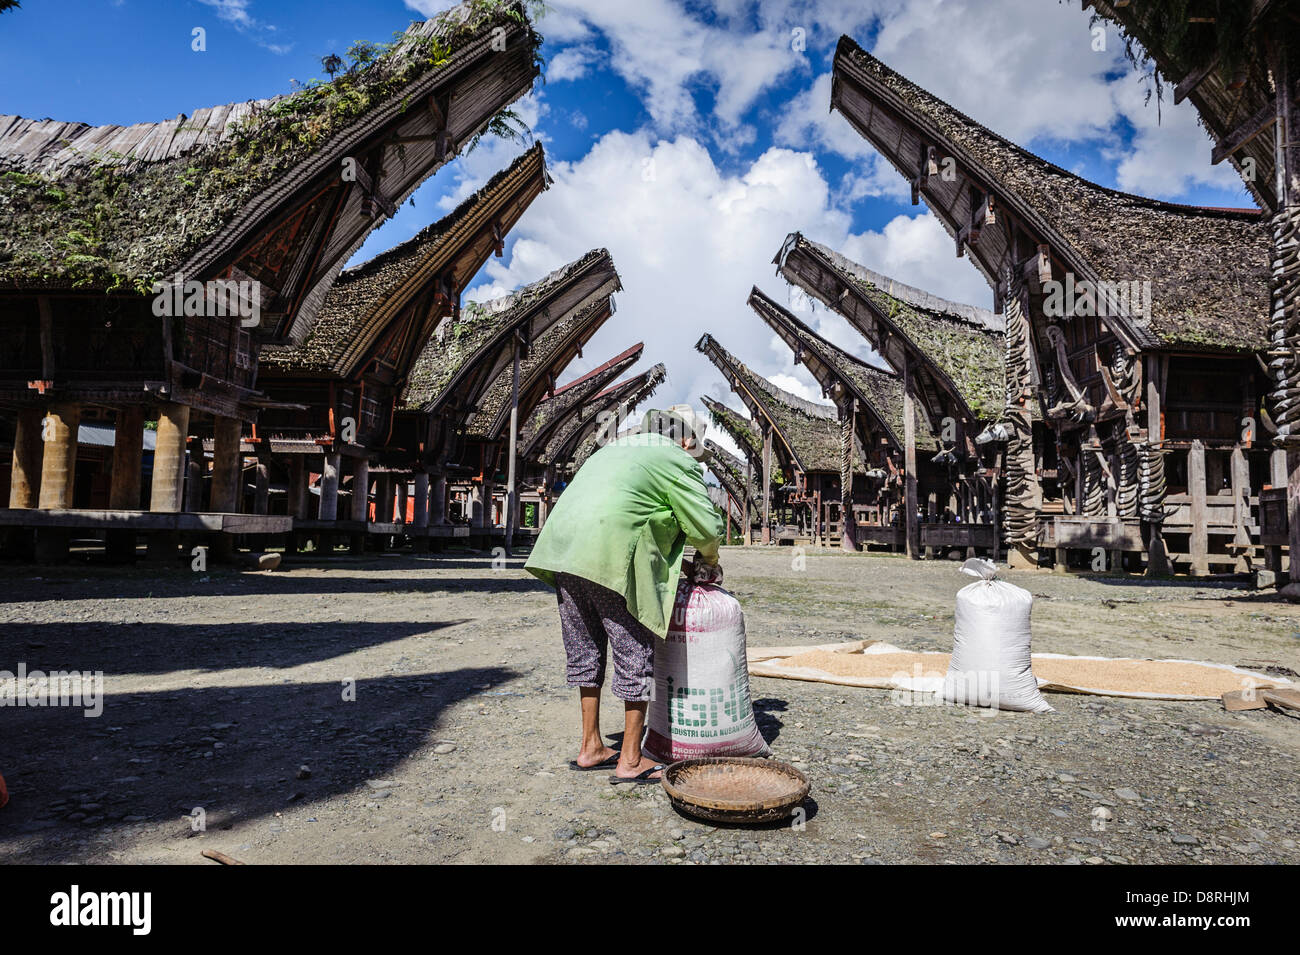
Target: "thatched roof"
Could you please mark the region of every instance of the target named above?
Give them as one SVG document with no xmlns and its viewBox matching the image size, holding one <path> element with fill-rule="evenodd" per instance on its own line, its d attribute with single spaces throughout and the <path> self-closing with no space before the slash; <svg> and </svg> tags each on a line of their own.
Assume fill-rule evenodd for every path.
<svg viewBox="0 0 1300 955">
<path fill-rule="evenodd" d="M 701 399 L 709 413 L 713 423 L 729 435 L 733 441 L 756 469 L 761 468 L 761 462 L 763 442 L 762 437 L 754 423 L 733 409 L 708 395 L 702 395 Z"/>
<path fill-rule="evenodd" d="M 148 290 L 153 281 L 179 273 L 187 279 L 209 280 L 243 259 L 262 224 L 312 204 L 322 194 L 340 195 L 340 205 L 312 210 L 318 221 L 331 223 L 317 258 L 320 267 L 301 307 L 312 313 L 338 266 L 347 260 L 374 227 L 373 202 L 388 215 L 509 103 L 528 92 L 538 71 L 537 48 L 540 43 L 518 2 L 470 0 L 437 17 L 412 24 L 402 38 L 369 65 L 284 96 L 210 108 L 162 122 L 123 127 L 0 116 L 0 217 L 8 224 L 0 236 L 0 287 Z M 340 174 L 345 158 L 362 156 L 380 142 L 378 200 L 357 181 L 342 191 Z M 310 323 L 310 314 L 278 335 L 296 341 Z M 425 102 L 450 102 L 440 127 Z"/>
<path fill-rule="evenodd" d="M 606 251 L 600 250 L 602 263 L 606 266 L 606 280 L 558 316 L 551 314 L 551 324 L 530 345 L 520 361 L 520 421 L 528 421 L 534 408 L 551 394 L 555 381 L 591 338 L 614 313 L 613 293 L 620 288 L 618 276 Z M 477 403 L 474 413 L 467 425 L 467 433 L 478 440 L 497 440 L 506 436 L 510 411 L 513 377 L 513 368 L 507 364 L 490 383 Z"/>
<path fill-rule="evenodd" d="M 531 201 L 550 184 L 540 142 L 498 173 L 454 210 L 408 240 L 340 274 L 326 298 L 318 319 L 298 346 L 262 348 L 261 364 L 286 373 L 329 372 L 345 376 L 353 370 L 393 317 L 418 296 L 431 290 L 445 295 L 472 278 L 494 247 L 491 229 L 495 224 L 503 234 L 516 222 Z"/>
<path fill-rule="evenodd" d="M 719 446 L 710 439 L 705 439 L 705 464 L 715 475 L 732 500 L 742 507 L 747 497 L 751 506 L 751 515 L 758 515 L 760 507 L 761 491 L 758 478 L 751 471 L 750 480 L 746 485 L 745 472 L 747 467 L 743 461 Z"/>
<path fill-rule="evenodd" d="M 607 251 L 599 248 L 517 291 L 484 304 L 470 303 L 461 309 L 459 321 L 444 321 L 431 337 L 415 362 L 403 400 L 406 408 L 430 413 L 451 405 L 466 413 L 476 410 L 488 390 L 510 369 L 514 334 L 518 331 L 535 343 L 555 324 L 573 318 L 575 312 L 603 302 L 619 286 L 617 273 Z"/>
<path fill-rule="evenodd" d="M 519 441 L 522 457 L 534 457 L 554 437 L 569 425 L 582 418 L 589 404 L 610 383 L 639 360 L 644 348 L 643 343 L 638 343 L 555 391 L 552 395 L 539 402 L 527 417 L 521 419 Z"/>
<path fill-rule="evenodd" d="M 973 261 L 996 290 L 1004 270 L 1017 257 L 1007 240 L 1007 224 L 1013 221 L 1035 240 L 1047 245 L 1058 276 L 1071 274 L 1076 282 L 1150 282 L 1150 315 L 1110 315 L 1105 322 L 1133 348 L 1172 347 L 1236 351 L 1263 349 L 1267 345 L 1269 228 L 1260 212 L 1198 208 L 1156 201 L 1099 186 L 1044 160 L 997 135 L 891 69 L 844 36 L 835 59 L 832 104 L 908 178 L 916 177 L 927 204 L 952 235 L 965 235 L 986 193 L 995 196 L 995 223 L 983 228 L 979 239 L 965 242 Z M 938 169 L 921 179 L 921 153 L 934 147 Z M 954 159 L 957 175 L 944 178 L 942 168 L 946 159 Z M 1020 260 L 1034 250 L 1021 249 Z"/>
<path fill-rule="evenodd" d="M 921 366 L 920 386 L 933 427 L 939 418 L 954 412 L 944 399 L 945 393 L 960 402 L 960 416 L 987 422 L 998 417 L 1004 405 L 1005 326 L 1001 317 L 982 309 L 945 300 L 854 263 L 828 247 L 794 233 L 788 237 L 776 261 L 781 274 L 848 318 L 868 339 L 875 350 L 900 372 L 906 356 Z M 843 288 L 854 294 L 841 297 Z"/>
<path fill-rule="evenodd" d="M 639 375 L 610 386 L 592 401 L 583 421 L 558 433 L 547 446 L 543 461 L 568 462 L 574 474 L 599 447 L 601 435 L 600 421 L 603 413 L 614 415 L 618 421 L 624 421 L 645 401 L 649 399 L 667 377 L 666 368 L 661 362 Z"/>
<path fill-rule="evenodd" d="M 1189 99 L 1197 109 L 1202 123 L 1221 144 L 1237 127 L 1249 128 L 1253 134 L 1225 156 L 1242 175 L 1243 183 L 1263 208 L 1274 210 L 1277 206 L 1273 128 L 1252 119 L 1274 112 L 1274 97 L 1267 64 L 1257 54 L 1259 37 L 1275 35 L 1279 28 L 1270 15 L 1282 13 L 1287 4 L 1258 1 L 1223 4 L 1211 0 L 1164 2 L 1117 3 L 1112 0 L 1085 0 L 1084 7 L 1093 6 L 1097 15 L 1118 25 L 1126 37 L 1136 41 L 1154 63 L 1160 77 L 1174 86 L 1173 102 Z M 1235 37 L 1230 41 L 1235 62 L 1223 61 L 1218 33 L 1226 27 L 1252 35 L 1245 41 Z M 1224 14 L 1235 14 L 1239 21 L 1231 25 L 1220 22 Z M 1294 24 L 1283 20 L 1281 28 L 1294 33 Z M 1132 50 L 1135 59 L 1141 59 L 1141 52 Z"/>
<path fill-rule="evenodd" d="M 774 448 L 784 461 L 788 461 L 795 470 L 840 472 L 840 426 L 835 408 L 817 404 L 787 392 L 751 370 L 706 333 L 697 343 L 696 348 L 711 359 L 726 377 L 731 387 L 746 405 L 755 420 L 764 419 L 770 423 L 777 437 Z"/>
<path fill-rule="evenodd" d="M 749 296 L 749 304 L 794 352 L 796 362 L 802 361 L 829 397 L 846 402 L 857 397 L 860 412 L 871 421 L 870 431 L 888 438 L 895 448 L 902 448 L 904 439 L 903 388 L 901 380 L 896 373 L 865 362 L 839 348 L 815 332 L 791 313 L 755 287 Z M 925 430 L 918 420 L 914 423 L 918 446 L 929 446 Z"/>
</svg>

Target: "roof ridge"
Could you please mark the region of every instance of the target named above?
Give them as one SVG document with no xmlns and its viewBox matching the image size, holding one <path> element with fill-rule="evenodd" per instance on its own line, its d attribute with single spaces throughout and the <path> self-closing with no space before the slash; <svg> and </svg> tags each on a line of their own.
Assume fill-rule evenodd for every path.
<svg viewBox="0 0 1300 955">
<path fill-rule="evenodd" d="M 999 134 L 886 64 L 873 54 L 867 51 L 848 34 L 843 34 L 837 44 L 836 59 L 843 55 L 857 60 L 865 66 L 877 69 L 899 81 L 946 110 L 981 133 L 1014 150 L 1033 163 L 1107 194 L 1146 204 L 1152 208 L 1183 214 L 1192 213 L 1215 218 L 1258 219 L 1265 214 L 1262 210 L 1236 210 L 1176 203 L 1127 192 L 1103 185 L 1062 167 Z"/>
<path fill-rule="evenodd" d="M 793 324 L 796 330 L 814 339 L 819 343 L 847 360 L 867 371 L 898 380 L 901 376 L 892 369 L 867 362 L 835 344 L 817 332 L 774 299 L 769 296 L 755 285 L 751 291 L 751 298 L 756 296 L 777 310 L 778 317 Z"/>
<path fill-rule="evenodd" d="M 754 383 L 772 398 L 812 418 L 827 419 L 836 417 L 836 412 L 833 405 L 822 405 L 796 395 L 783 389 L 752 369 L 725 348 L 714 338 L 707 331 L 696 346 L 700 351 L 704 350 L 706 340 L 714 344 L 740 372 L 752 378 Z"/>
<path fill-rule="evenodd" d="M 934 314 L 954 318 L 984 331 L 1005 334 L 1005 318 L 987 309 L 968 304 L 953 302 L 875 271 L 848 258 L 830 247 L 809 239 L 799 231 L 789 236 L 778 260 L 782 260 L 792 242 L 802 243 L 819 251 L 826 256 L 833 266 L 871 284 L 889 296 L 910 306 Z"/>
</svg>

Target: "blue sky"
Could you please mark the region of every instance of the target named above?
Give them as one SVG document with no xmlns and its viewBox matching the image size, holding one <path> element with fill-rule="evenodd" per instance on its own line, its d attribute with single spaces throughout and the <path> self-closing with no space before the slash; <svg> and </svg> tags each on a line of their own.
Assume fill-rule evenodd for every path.
<svg viewBox="0 0 1300 955">
<path fill-rule="evenodd" d="M 822 396 L 743 303 L 751 283 L 784 301 L 788 292 L 769 264 L 786 232 L 799 229 L 875 269 L 957 300 L 990 306 L 991 291 L 924 208 L 910 206 L 905 183 L 828 107 L 830 62 L 840 33 L 848 32 L 887 63 L 991 128 L 1044 157 L 1104 185 L 1178 202 L 1244 207 L 1252 204 L 1228 165 L 1209 166 L 1210 143 L 1187 106 L 1144 104 L 1145 86 L 1124 60 L 1114 33 L 1096 38 L 1078 4 L 1029 0 L 566 0 L 552 4 L 537 26 L 546 37 L 547 78 L 519 108 L 545 146 L 556 185 L 536 202 L 511 234 L 505 259 L 491 261 L 471 287 L 469 299 L 499 295 L 599 246 L 609 247 L 625 280 L 616 315 L 561 380 L 581 374 L 639 339 L 647 345 L 642 367 L 663 360 L 671 377 L 655 402 L 695 401 L 702 392 L 736 403 L 693 342 L 706 330 L 759 371 L 813 400 Z M 29 0 L 0 18 L 0 112 L 96 123 L 152 121 L 213 104 L 270 96 L 321 74 L 319 58 L 359 40 L 385 41 L 409 22 L 452 5 L 439 0 Z M 519 144 L 492 141 L 440 171 L 357 255 L 362 260 L 414 234 L 517 155 Z M 865 356 L 865 344 L 835 316 L 819 310 L 808 318 L 833 340 Z M 191 50 L 193 28 L 206 30 L 206 51 Z"/>
</svg>

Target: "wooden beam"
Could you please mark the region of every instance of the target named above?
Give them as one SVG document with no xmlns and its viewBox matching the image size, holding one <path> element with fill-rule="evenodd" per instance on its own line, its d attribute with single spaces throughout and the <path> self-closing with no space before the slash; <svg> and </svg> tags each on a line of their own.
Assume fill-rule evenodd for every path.
<svg viewBox="0 0 1300 955">
<path fill-rule="evenodd" d="M 1212 150 L 1211 162 L 1216 165 L 1243 148 L 1274 125 L 1277 119 L 1277 107 L 1275 99 L 1271 99 L 1267 104 L 1252 116 L 1223 136 Z"/>
</svg>

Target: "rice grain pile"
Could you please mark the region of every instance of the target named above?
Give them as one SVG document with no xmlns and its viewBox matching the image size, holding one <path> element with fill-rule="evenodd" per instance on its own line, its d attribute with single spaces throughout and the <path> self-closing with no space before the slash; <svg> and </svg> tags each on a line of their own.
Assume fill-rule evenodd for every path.
<svg viewBox="0 0 1300 955">
<path fill-rule="evenodd" d="M 1228 691 L 1275 686 L 1273 681 L 1252 678 L 1233 671 L 1196 663 L 1126 659 L 1101 660 L 1081 658 L 1046 657 L 1035 655 L 1032 660 L 1034 674 L 1041 681 L 1059 686 L 1119 693 L 1145 693 L 1178 696 L 1218 697 Z M 928 677 L 942 677 L 947 671 L 951 655 L 946 653 L 894 652 L 871 654 L 810 650 L 777 661 L 782 667 L 815 669 L 837 677 L 877 679 Z"/>
</svg>

